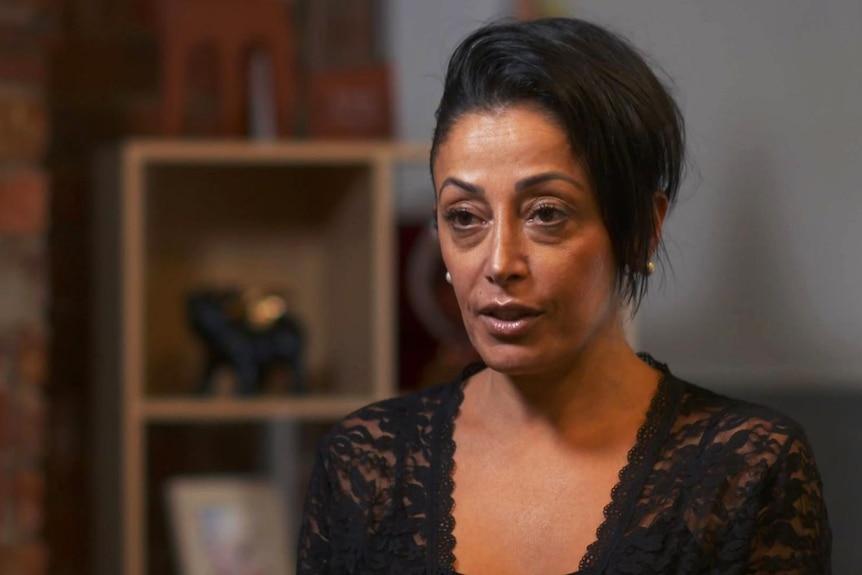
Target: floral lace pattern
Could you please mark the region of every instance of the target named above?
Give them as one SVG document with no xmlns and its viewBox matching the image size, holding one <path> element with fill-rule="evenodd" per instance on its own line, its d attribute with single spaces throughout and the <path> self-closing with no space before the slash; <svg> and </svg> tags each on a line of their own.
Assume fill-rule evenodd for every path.
<svg viewBox="0 0 862 575">
<path fill-rule="evenodd" d="M 605 520 L 579 566 L 578 574 L 749 574 L 762 573 L 815 574 L 830 573 L 831 535 L 815 460 L 802 429 L 790 419 L 764 407 L 727 398 L 677 379 L 661 364 L 644 355 L 644 359 L 665 372 L 605 513 Z M 454 441 L 453 428 L 463 396 L 463 384 L 482 367 L 473 365 L 454 382 L 371 405 L 348 416 L 321 440 L 308 490 L 299 541 L 297 572 L 303 574 L 453 574 L 454 546 L 452 509 Z"/>
</svg>

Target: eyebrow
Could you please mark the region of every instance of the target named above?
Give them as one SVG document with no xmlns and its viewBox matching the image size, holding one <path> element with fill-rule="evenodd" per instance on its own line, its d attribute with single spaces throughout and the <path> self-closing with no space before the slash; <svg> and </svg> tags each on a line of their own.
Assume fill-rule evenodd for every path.
<svg viewBox="0 0 862 575">
<path fill-rule="evenodd" d="M 585 192 L 589 190 L 579 181 L 561 172 L 546 172 L 528 177 L 517 182 L 515 189 L 519 192 L 542 183 L 553 180 L 564 180 L 580 190 Z"/>
<path fill-rule="evenodd" d="M 469 193 L 480 195 L 484 193 L 484 188 L 461 180 L 453 177 L 447 177 L 442 183 L 439 188 L 439 193 L 442 193 L 443 189 L 450 185 L 453 185 Z"/>
<path fill-rule="evenodd" d="M 521 192 L 532 187 L 551 180 L 564 180 L 585 193 L 588 189 L 580 182 L 561 172 L 552 171 L 530 176 L 518 181 L 515 186 L 516 192 Z M 479 195 L 484 194 L 484 188 L 480 186 L 466 182 L 454 177 L 447 177 L 442 183 L 439 189 L 440 194 L 446 186 L 453 185 L 469 193 Z"/>
</svg>

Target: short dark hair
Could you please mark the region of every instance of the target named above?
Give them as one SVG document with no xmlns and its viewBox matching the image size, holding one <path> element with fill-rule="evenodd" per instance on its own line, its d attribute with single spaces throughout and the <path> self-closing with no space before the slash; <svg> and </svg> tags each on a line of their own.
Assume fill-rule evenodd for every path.
<svg viewBox="0 0 862 575">
<path fill-rule="evenodd" d="M 500 110 L 513 105 L 532 105 L 546 113 L 564 129 L 576 155 L 586 168 L 612 244 L 617 266 L 617 289 L 626 303 L 636 310 L 647 290 L 647 267 L 653 247 L 657 226 L 653 201 L 656 193 L 665 193 L 671 206 L 675 202 L 684 167 L 684 122 L 676 102 L 639 52 L 627 40 L 595 24 L 571 18 L 550 18 L 523 22 L 498 22 L 479 28 L 462 41 L 451 56 L 445 78 L 444 91 L 438 107 L 430 157 L 432 172 L 437 152 L 458 119 L 468 112 Z"/>
</svg>

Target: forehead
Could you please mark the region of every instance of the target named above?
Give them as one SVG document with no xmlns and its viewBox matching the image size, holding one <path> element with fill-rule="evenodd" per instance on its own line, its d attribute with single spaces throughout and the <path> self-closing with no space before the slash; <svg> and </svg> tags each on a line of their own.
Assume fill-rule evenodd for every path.
<svg viewBox="0 0 862 575">
<path fill-rule="evenodd" d="M 549 114 L 531 106 L 513 106 L 500 109 L 469 112 L 459 117 L 439 147 L 433 166 L 434 177 L 437 183 L 454 172 L 463 177 L 479 177 L 511 175 L 525 176 L 532 172 L 543 170 L 563 170 L 569 172 L 581 172 L 582 168 L 573 150 L 567 134 Z"/>
<path fill-rule="evenodd" d="M 550 114 L 532 105 L 512 105 L 504 107 L 471 111 L 462 115 L 455 121 L 451 130 L 443 145 L 455 140 L 472 139 L 494 137 L 503 137 L 528 134 L 537 137 L 551 138 L 560 141 L 568 141 L 565 132 Z"/>
</svg>

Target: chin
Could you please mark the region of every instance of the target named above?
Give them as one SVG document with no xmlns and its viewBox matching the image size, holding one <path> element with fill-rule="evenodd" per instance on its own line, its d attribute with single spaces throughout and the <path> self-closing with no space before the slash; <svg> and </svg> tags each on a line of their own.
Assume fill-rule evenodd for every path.
<svg viewBox="0 0 862 575">
<path fill-rule="evenodd" d="M 541 357 L 535 350 L 524 346 L 504 345 L 497 344 L 493 346 L 481 346 L 477 351 L 485 364 L 491 369 L 505 375 L 516 376 L 538 373 L 548 369 L 551 364 L 546 357 Z"/>
</svg>

